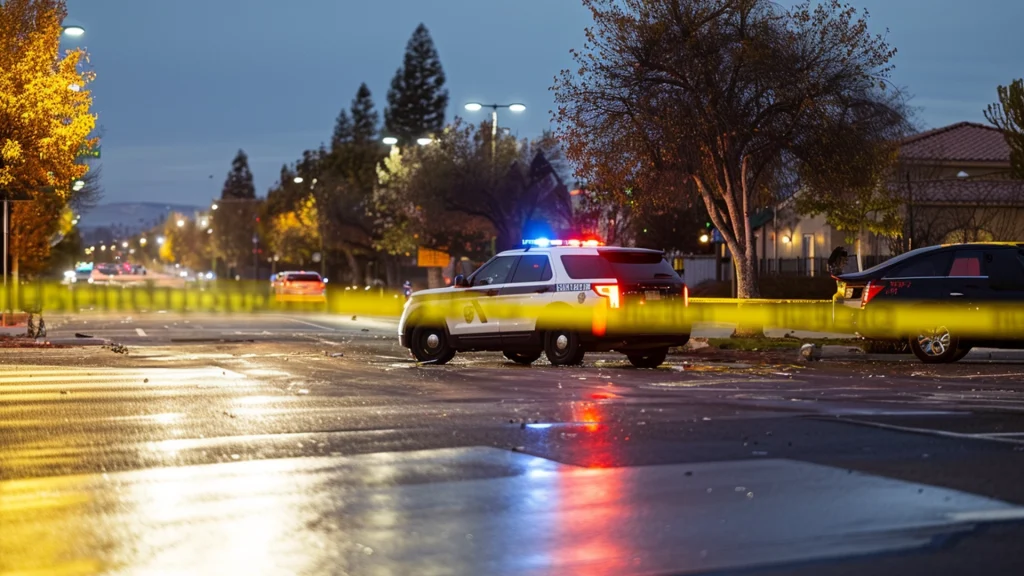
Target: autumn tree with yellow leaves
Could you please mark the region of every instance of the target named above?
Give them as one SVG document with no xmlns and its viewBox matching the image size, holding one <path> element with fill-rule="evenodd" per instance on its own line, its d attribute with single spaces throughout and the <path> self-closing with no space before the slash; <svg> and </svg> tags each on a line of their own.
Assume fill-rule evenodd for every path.
<svg viewBox="0 0 1024 576">
<path fill-rule="evenodd" d="M 89 166 L 77 161 L 82 150 L 96 146 L 97 141 L 89 137 L 95 127 L 96 118 L 90 111 L 92 99 L 88 86 L 94 75 L 84 69 L 86 54 L 78 48 L 61 53 L 62 22 L 66 15 L 65 0 L 3 0 L 0 4 L 0 198 L 24 200 L 13 204 L 10 219 L 10 247 L 11 269 L 16 278 L 21 264 L 33 265 L 45 262 L 51 247 L 50 239 L 59 232 L 61 215 L 74 193 L 73 184 L 85 176 Z"/>
</svg>

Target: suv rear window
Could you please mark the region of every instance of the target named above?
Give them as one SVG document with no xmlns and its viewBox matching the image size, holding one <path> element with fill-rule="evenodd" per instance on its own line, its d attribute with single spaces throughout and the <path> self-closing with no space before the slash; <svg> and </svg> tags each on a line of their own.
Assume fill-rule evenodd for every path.
<svg viewBox="0 0 1024 576">
<path fill-rule="evenodd" d="M 285 279 L 288 281 L 297 282 L 318 282 L 321 280 L 319 275 L 310 273 L 311 274 L 291 274 L 287 275 Z"/>
<path fill-rule="evenodd" d="M 559 258 L 571 279 L 614 278 L 624 281 L 632 281 L 662 279 L 678 279 L 678 275 L 661 254 L 645 252 L 617 251 L 607 251 L 595 256 L 591 255 L 564 255 Z"/>
</svg>

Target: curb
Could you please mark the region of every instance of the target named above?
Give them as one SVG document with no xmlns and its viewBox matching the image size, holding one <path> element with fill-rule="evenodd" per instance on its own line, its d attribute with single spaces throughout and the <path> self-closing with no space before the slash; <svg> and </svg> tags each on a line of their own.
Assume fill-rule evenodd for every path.
<svg viewBox="0 0 1024 576">
<path fill-rule="evenodd" d="M 52 339 L 35 340 L 38 342 L 40 341 L 55 345 L 72 347 L 77 346 L 102 346 L 111 343 L 107 340 L 99 338 L 54 338 Z"/>
</svg>

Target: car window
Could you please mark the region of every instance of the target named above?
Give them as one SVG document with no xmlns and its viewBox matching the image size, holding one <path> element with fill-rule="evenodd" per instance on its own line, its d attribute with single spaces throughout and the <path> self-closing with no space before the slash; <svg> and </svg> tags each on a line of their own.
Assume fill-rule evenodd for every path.
<svg viewBox="0 0 1024 576">
<path fill-rule="evenodd" d="M 983 254 L 981 251 L 955 251 L 953 261 L 948 277 L 979 277 L 984 275 L 982 264 Z"/>
<path fill-rule="evenodd" d="M 506 283 L 516 259 L 516 256 L 505 256 L 496 258 L 483 266 L 473 275 L 472 286 L 481 286 Z"/>
<path fill-rule="evenodd" d="M 314 273 L 303 273 L 298 274 L 289 274 L 286 279 L 293 282 L 319 282 L 321 279 L 319 275 Z"/>
<path fill-rule="evenodd" d="M 913 278 L 936 277 L 945 277 L 950 269 L 952 254 L 948 252 L 940 252 L 938 253 L 923 255 L 909 260 L 903 264 L 895 267 L 884 277 L 889 278 Z"/>
<path fill-rule="evenodd" d="M 604 278 L 615 278 L 625 281 L 638 281 L 659 279 L 678 280 L 678 275 L 669 263 L 660 253 L 633 251 L 607 251 L 595 256 L 583 255 L 562 255 L 561 260 L 568 276 L 573 279 Z"/>
<path fill-rule="evenodd" d="M 516 283 L 537 282 L 550 280 L 552 276 L 549 259 L 546 255 L 528 255 L 521 257 L 511 282 Z"/>
</svg>

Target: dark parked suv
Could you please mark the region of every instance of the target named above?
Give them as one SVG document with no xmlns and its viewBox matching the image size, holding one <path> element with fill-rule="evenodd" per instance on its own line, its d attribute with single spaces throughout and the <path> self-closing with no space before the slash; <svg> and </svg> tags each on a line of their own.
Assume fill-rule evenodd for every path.
<svg viewBox="0 0 1024 576">
<path fill-rule="evenodd" d="M 838 276 L 837 303 L 855 309 L 855 324 L 860 335 L 867 338 L 889 340 L 907 340 L 914 354 L 925 363 L 956 362 L 968 353 L 972 347 L 1024 348 L 1024 326 L 1017 325 L 1024 307 L 1024 243 L 968 243 L 920 248 L 901 255 L 865 271 Z"/>
</svg>

